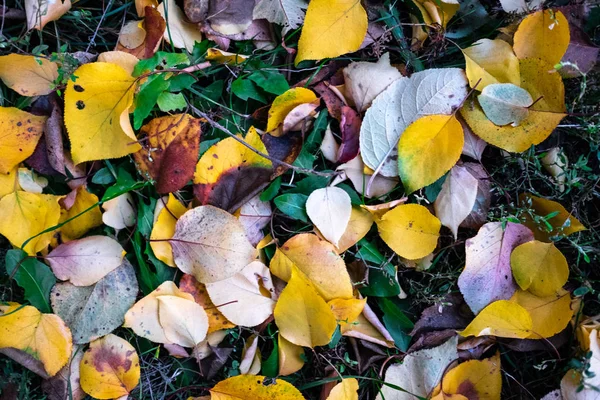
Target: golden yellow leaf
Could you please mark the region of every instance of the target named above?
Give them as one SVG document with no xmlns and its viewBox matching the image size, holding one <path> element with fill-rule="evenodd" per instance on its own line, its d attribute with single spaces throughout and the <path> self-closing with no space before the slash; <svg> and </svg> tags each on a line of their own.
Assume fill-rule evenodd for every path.
<svg viewBox="0 0 600 400">
<path fill-rule="evenodd" d="M 367 14 L 360 1 L 354 0 L 313 0 L 309 4 L 298 46 L 298 52 L 295 59 L 295 66 L 305 60 L 319 60 L 325 58 L 331 58 L 355 51 L 359 49 L 367 32 L 368 22 Z"/>
<path fill-rule="evenodd" d="M 286 92 L 276 97 L 269 110 L 268 115 L 267 132 L 272 132 L 282 124 L 289 112 L 299 105 L 314 102 L 317 98 L 313 91 L 301 87 L 288 89 Z"/>
<path fill-rule="evenodd" d="M 510 300 L 519 305 L 529 312 L 532 322 L 531 333 L 526 337 L 530 339 L 539 339 L 551 337 L 565 329 L 574 314 L 574 310 L 571 307 L 571 297 L 569 292 L 560 288 L 557 292 L 549 296 L 539 297 L 527 291 L 517 290 Z"/>
<path fill-rule="evenodd" d="M 441 382 L 441 392 L 432 398 L 432 400 L 457 400 L 457 398 L 487 400 L 500 400 L 502 382 L 500 358 L 498 352 L 495 356 L 481 360 L 471 360 L 460 364 L 446 373 Z"/>
<path fill-rule="evenodd" d="M 408 126 L 400 138 L 398 145 L 398 158 L 399 174 L 407 193 L 411 193 L 436 181 L 453 167 L 460 158 L 464 142 L 463 128 L 454 115 L 428 115 L 420 118 Z"/>
<path fill-rule="evenodd" d="M 119 66 L 125 70 L 131 76 L 136 65 L 139 61 L 137 57 L 131 54 L 121 51 L 108 51 L 99 54 L 97 61 L 102 62 L 111 63 Z"/>
<path fill-rule="evenodd" d="M 304 400 L 302 394 L 292 384 L 280 379 L 273 379 L 258 375 L 254 376 L 250 375 L 238 375 L 221 381 L 214 386 L 210 391 L 212 400 Z"/>
<path fill-rule="evenodd" d="M 469 80 L 469 85 L 479 91 L 490 84 L 501 83 L 511 83 L 515 85 L 520 85 L 520 70 L 519 61 L 513 51 L 512 47 L 505 41 L 498 39 L 493 40 L 487 39 L 480 39 L 469 47 L 463 50 L 466 66 L 466 74 Z"/>
<path fill-rule="evenodd" d="M 534 214 L 543 217 L 553 213 L 558 213 L 545 221 L 553 228 L 548 233 L 546 224 L 542 224 L 538 225 L 528 213 L 524 214 L 525 221 L 522 223 L 532 230 L 536 239 L 545 242 L 550 242 L 552 236 L 567 236 L 580 231 L 588 229 L 559 203 L 554 201 L 535 196 L 529 193 L 523 193 L 519 195 L 519 204 L 533 210 Z"/>
<path fill-rule="evenodd" d="M 366 303 L 366 298 L 364 299 L 334 299 L 328 302 L 336 319 L 341 326 L 351 324 L 357 320 L 359 316 L 363 311 L 364 307 Z"/>
<path fill-rule="evenodd" d="M 520 63 L 521 87 L 530 93 L 535 102 L 529 109 L 528 117 L 515 127 L 509 125 L 505 126 L 497 126 L 488 119 L 478 103 L 466 102 L 460 111 L 466 122 L 476 135 L 490 144 L 512 152 L 521 152 L 526 150 L 532 145 L 537 145 L 547 138 L 561 120 L 565 117 L 564 88 L 560 75 L 553 70 L 553 66 L 537 59 L 522 59 Z"/>
<path fill-rule="evenodd" d="M 58 203 L 60 196 L 24 192 L 22 191 L 17 191 L 3 197 L 0 201 L 0 234 L 4 235 L 11 243 L 14 247 L 21 247 L 25 241 L 39 233 L 53 226 L 57 225 L 60 217 L 60 207 Z M 29 241 L 23 249 L 30 255 L 34 255 L 38 252 L 44 250 L 51 242 L 54 232 L 47 232 Z"/>
<path fill-rule="evenodd" d="M 441 226 L 440 220 L 430 213 L 428 209 L 423 206 L 415 204 L 402 204 L 384 214 L 380 220 L 376 220 L 380 236 L 391 249 L 399 255 L 410 260 L 414 260 L 427 256 L 436 248 Z"/>
<path fill-rule="evenodd" d="M 362 239 L 369 231 L 374 221 L 373 215 L 366 209 L 358 207 L 352 207 L 352 209 L 349 221 L 345 231 L 339 241 L 338 245 L 335 247 L 338 254 L 341 254 Z"/>
<path fill-rule="evenodd" d="M 570 42 L 570 33 L 568 21 L 560 11 L 547 10 L 538 11 L 526 17 L 520 24 L 514 36 L 514 49 L 515 53 L 519 59 L 532 58 L 537 58 L 542 60 L 553 66 L 560 61 L 565 53 Z"/>
<path fill-rule="evenodd" d="M 155 216 L 155 220 L 150 237 L 150 245 L 155 256 L 169 266 L 175 267 L 171 244 L 166 239 L 170 239 L 174 236 L 177 220 L 188 210 L 173 194 L 169 194 L 167 203 L 161 208 Z M 157 207 L 157 211 L 159 206 L 164 200 L 164 198 L 158 200 Z"/>
<path fill-rule="evenodd" d="M 275 307 L 274 318 L 281 335 L 290 342 L 300 346 L 311 347 L 322 346 L 328 344 L 337 326 L 336 319 L 330 307 L 318 293 L 315 287 L 305 274 L 296 267 L 292 267 L 291 277 L 287 285 L 282 292 Z"/>
<path fill-rule="evenodd" d="M 113 334 L 109 334 L 90 343 L 89 349 L 85 352 L 80 364 L 80 378 L 81 388 L 92 397 L 99 399 L 114 399 L 126 396 L 138 385 L 140 377 L 140 367 L 138 354 L 133 346 L 125 340 Z"/>
<path fill-rule="evenodd" d="M 72 345 L 72 339 L 71 332 L 61 318 L 53 314 L 43 314 L 32 306 L 22 306 L 16 303 L 9 303 L 5 305 L 0 304 L 0 348 L 13 348 L 25 352 L 37 360 L 41 361 L 48 375 L 53 376 L 67 363 L 71 355 Z"/>
<path fill-rule="evenodd" d="M 513 276 L 518 285 L 524 290 L 527 290 L 533 294 L 539 296 L 549 296 L 557 292 L 567 281 L 569 274 L 569 269 L 566 258 L 555 246 L 552 242 L 548 243 L 542 242 L 535 240 L 520 245 L 513 250 L 511 254 L 510 260 Z"/>
<path fill-rule="evenodd" d="M 516 338 L 521 339 L 529 337 L 532 332 L 533 325 L 531 316 L 527 310 L 515 302 L 507 300 L 500 300 L 492 303 L 483 309 L 463 331 L 458 333 L 464 337 L 471 336 L 479 336 L 490 335 L 499 337 Z"/>
<path fill-rule="evenodd" d="M 429 25 L 438 24 L 444 28 L 445 28 L 450 20 L 456 13 L 459 9 L 460 5 L 457 1 L 443 1 L 421 0 L 413 0 L 413 2 L 421 12 L 424 22 Z"/>
<path fill-rule="evenodd" d="M 221 64 L 235 65 L 240 64 L 247 60 L 249 56 L 224 51 L 217 48 L 209 48 L 207 52 L 205 59 L 209 61 L 214 61 Z"/>
<path fill-rule="evenodd" d="M 284 376 L 292 374 L 296 372 L 302 368 L 305 362 L 302 356 L 304 355 L 304 349 L 300 346 L 294 344 L 285 339 L 281 334 L 278 334 L 278 353 L 279 375 Z"/>
<path fill-rule="evenodd" d="M 289 239 L 284 245 L 278 248 L 270 264 L 271 273 L 285 281 L 289 281 L 294 266 L 304 273 L 312 282 L 322 297 L 327 301 L 337 298 L 353 298 L 352 284 L 343 259 L 337 253 L 333 245 L 326 241 L 319 239 L 315 234 L 298 234 Z"/>
<path fill-rule="evenodd" d="M 62 209 L 60 220 L 61 223 L 87 210 L 88 211 L 62 226 L 60 229 L 61 237 L 64 242 L 80 238 L 92 228 L 102 225 L 102 214 L 98 204 L 99 198 L 94 194 L 89 192 L 85 186 L 80 186 L 74 191 L 75 201 L 66 209 Z"/>
<path fill-rule="evenodd" d="M 347 378 L 341 380 L 343 381 L 334 386 L 326 400 L 358 400 L 358 387 L 359 389 L 358 381 L 354 378 Z"/>
<path fill-rule="evenodd" d="M 55 90 L 54 82 L 58 77 L 58 65 L 54 62 L 50 61 L 45 58 L 18 54 L 8 54 L 10 55 L 0 56 L 0 78 L 7 86 L 23 96 L 37 96 L 49 94 Z"/>
<path fill-rule="evenodd" d="M 96 62 L 80 66 L 73 74 L 78 77 L 75 82 L 70 79 L 65 92 L 65 122 L 71 144 L 71 151 L 74 163 L 79 164 L 86 161 L 118 158 L 136 152 L 142 148 L 138 143 L 129 120 L 129 111 L 132 104 L 135 87 L 135 80 L 129 73 L 119 66 L 111 63 Z"/>
<path fill-rule="evenodd" d="M 8 174 L 22 162 L 31 155 L 32 155 L 41 136 L 45 125 L 46 117 L 36 116 L 27 112 L 12 107 L 8 108 L 0 106 L 0 174 Z"/>
<path fill-rule="evenodd" d="M 0 171 L 0 199 L 9 194 L 12 193 L 20 188 L 18 183 L 17 167 L 5 173 Z"/>
</svg>

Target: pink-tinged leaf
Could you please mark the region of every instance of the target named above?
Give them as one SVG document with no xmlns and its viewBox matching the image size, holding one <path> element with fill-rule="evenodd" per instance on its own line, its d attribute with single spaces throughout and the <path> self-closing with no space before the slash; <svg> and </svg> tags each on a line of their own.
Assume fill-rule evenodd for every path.
<svg viewBox="0 0 600 400">
<path fill-rule="evenodd" d="M 471 212 L 459 227 L 475 229 L 479 229 L 487 220 L 487 216 L 491 202 L 491 190 L 490 177 L 481 164 L 468 162 L 463 164 L 470 174 L 476 178 L 478 182 L 477 189 L 477 193 L 474 205 Z"/>
<path fill-rule="evenodd" d="M 463 128 L 464 138 L 464 143 L 462 151 L 462 154 L 470 157 L 480 162 L 483 152 L 487 146 L 487 143 L 476 135 L 473 132 L 470 127 L 466 124 L 462 118 L 458 118 L 460 123 Z"/>
<path fill-rule="evenodd" d="M 473 312 L 476 314 L 493 301 L 510 299 L 516 289 L 512 274 L 510 263 L 510 256 L 513 249 L 519 245 L 534 239 L 532 232 L 524 225 L 508 222 L 504 230 L 501 222 L 491 222 L 482 226 L 477 235 L 465 242 L 466 253 L 465 267 L 458 280 L 458 286 L 465 300 Z"/>
<path fill-rule="evenodd" d="M 342 135 L 342 142 L 338 152 L 338 163 L 345 163 L 353 159 L 358 155 L 359 149 L 359 135 L 362 122 L 360 115 L 353 109 L 347 106 L 342 106 L 342 114 L 340 124 L 340 128 Z"/>
</svg>

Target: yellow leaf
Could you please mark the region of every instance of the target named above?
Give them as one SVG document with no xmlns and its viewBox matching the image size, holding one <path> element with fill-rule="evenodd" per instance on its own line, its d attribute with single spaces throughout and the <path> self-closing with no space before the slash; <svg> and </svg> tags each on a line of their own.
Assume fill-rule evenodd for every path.
<svg viewBox="0 0 600 400">
<path fill-rule="evenodd" d="M 511 83 L 515 85 L 520 85 L 520 70 L 519 61 L 513 51 L 512 47 L 505 41 L 498 39 L 493 40 L 487 39 L 480 39 L 471 46 L 463 50 L 466 66 L 466 74 L 469 80 L 470 87 L 480 91 L 490 84 L 501 83 Z"/>
<path fill-rule="evenodd" d="M 217 48 L 209 48 L 207 52 L 205 59 L 209 61 L 214 61 L 221 64 L 236 65 L 240 64 L 247 60 L 249 56 L 224 51 Z"/>
<path fill-rule="evenodd" d="M 514 36 L 514 49 L 515 53 L 519 59 L 532 58 L 539 58 L 553 66 L 559 62 L 565 53 L 570 42 L 570 33 L 568 21 L 560 11 L 547 10 L 538 11 L 526 17 L 520 24 Z"/>
<path fill-rule="evenodd" d="M 358 382 L 355 378 L 347 378 L 342 380 L 342 382 L 338 383 L 331 391 L 326 400 L 358 400 L 358 391 L 359 387 Z"/>
<path fill-rule="evenodd" d="M 12 193 L 20 188 L 18 184 L 18 177 L 17 172 L 18 168 L 17 167 L 5 173 L 0 171 L 0 199 L 9 194 Z"/>
<path fill-rule="evenodd" d="M 374 221 L 373 216 L 369 211 L 363 208 L 356 207 L 352 207 L 352 209 L 349 221 L 345 231 L 340 239 L 336 249 L 337 253 L 341 254 L 361 240 L 369 231 Z"/>
<path fill-rule="evenodd" d="M 339 324 L 342 326 L 350 324 L 350 325 L 357 320 L 359 316 L 363 311 L 364 307 L 366 303 L 366 299 L 334 299 L 328 302 L 328 303 Z"/>
<path fill-rule="evenodd" d="M 523 290 L 527 290 L 533 294 L 539 296 L 549 296 L 557 292 L 567 281 L 569 274 L 569 269 L 566 258 L 555 246 L 552 242 L 548 243 L 542 242 L 536 240 L 521 244 L 512 251 L 510 261 L 514 279 Z"/>
<path fill-rule="evenodd" d="M 99 198 L 94 194 L 89 192 L 85 186 L 80 186 L 74 191 L 75 199 L 74 203 L 66 210 L 62 208 L 60 220 L 61 223 L 85 211 L 86 212 L 71 221 L 67 223 L 60 228 L 61 237 L 64 242 L 80 238 L 92 228 L 102 225 L 102 214 L 98 204 Z"/>
<path fill-rule="evenodd" d="M 304 400 L 302 394 L 292 384 L 280 379 L 273 379 L 258 375 L 254 376 L 250 375 L 238 375 L 221 381 L 214 386 L 210 391 L 212 400 Z"/>
<path fill-rule="evenodd" d="M 464 337 L 471 336 L 479 336 L 490 335 L 499 337 L 516 338 L 521 339 L 529 337 L 532 332 L 533 323 L 530 315 L 527 310 L 515 302 L 507 300 L 500 300 L 492 303 L 483 309 L 463 331 L 458 333 Z"/>
<path fill-rule="evenodd" d="M 16 303 L 8 303 L 8 305 L 0 305 L 0 348 L 13 348 L 24 352 L 41 361 L 48 375 L 53 376 L 67 363 L 71 355 L 72 345 L 71 332 L 59 316 L 52 314 L 42 314 L 33 306 L 22 306 Z"/>
<path fill-rule="evenodd" d="M 313 91 L 301 87 L 288 89 L 286 92 L 276 97 L 271 106 L 268 112 L 267 132 L 272 132 L 282 124 L 289 112 L 299 105 L 314 102 L 317 98 Z"/>
<path fill-rule="evenodd" d="M 131 76 L 136 65 L 139 61 L 137 57 L 131 54 L 121 51 L 108 51 L 99 54 L 97 61 L 102 62 L 111 63 L 119 66 L 125 70 Z"/>
<path fill-rule="evenodd" d="M 325 58 L 331 58 L 356 51 L 360 48 L 367 32 L 368 22 L 367 14 L 360 1 L 354 0 L 312 0 L 308 6 L 301 35 L 298 44 L 298 51 L 295 61 L 295 66 L 305 60 L 319 60 Z"/>
<path fill-rule="evenodd" d="M 73 73 L 77 78 L 75 82 L 70 80 L 65 91 L 65 122 L 71 144 L 71 150 L 74 163 L 79 164 L 86 161 L 118 158 L 136 152 L 142 148 L 138 143 L 129 120 L 129 111 L 132 104 L 135 86 L 135 79 L 126 71 L 118 65 L 110 63 L 97 62 L 83 65 Z"/>
<path fill-rule="evenodd" d="M 8 174 L 22 162 L 27 158 L 32 155 L 41 136 L 45 125 L 46 117 L 40 117 L 12 107 L 8 108 L 0 107 L 0 139 L 0 174 Z"/>
<path fill-rule="evenodd" d="M 294 266 L 304 273 L 312 282 L 322 297 L 327 301 L 336 298 L 353 298 L 352 284 L 343 259 L 337 253 L 333 245 L 326 241 L 320 239 L 314 234 L 298 234 L 289 239 L 284 245 L 278 248 L 270 264 L 271 273 L 285 281 L 289 281 Z"/>
<path fill-rule="evenodd" d="M 390 248 L 399 255 L 410 260 L 414 260 L 427 256 L 436 248 L 441 226 L 440 220 L 431 214 L 428 209 L 423 206 L 415 204 L 404 204 L 398 206 L 385 214 L 376 223 L 381 237 Z"/>
<path fill-rule="evenodd" d="M 460 364 L 446 373 L 442 380 L 441 392 L 432 399 L 456 399 L 461 398 L 468 399 L 491 400 L 500 400 L 502 383 L 501 366 L 499 354 L 483 360 L 471 360 Z M 462 397 L 454 397 L 457 395 Z"/>
<path fill-rule="evenodd" d="M 539 339 L 551 337 L 557 334 L 566 328 L 575 311 L 571 307 L 571 297 L 569 292 L 563 289 L 559 289 L 556 293 L 545 297 L 539 297 L 527 291 L 517 290 L 510 300 L 519 305 L 529 312 L 532 322 L 531 333 L 526 337 L 530 339 Z"/>
<path fill-rule="evenodd" d="M 545 221 L 551 225 L 552 229 L 549 233 L 546 229 L 546 224 L 538 225 L 528 213 L 524 214 L 525 221 L 522 223 L 532 230 L 536 239 L 545 242 L 550 242 L 552 236 L 567 236 L 580 231 L 588 229 L 559 203 L 535 196 L 528 193 L 523 193 L 519 195 L 519 201 L 520 205 L 525 206 L 532 209 L 534 214 L 539 216 L 544 217 L 552 213 L 558 213 Z"/>
<path fill-rule="evenodd" d="M 139 357 L 134 347 L 127 341 L 113 334 L 109 334 L 90 343 L 90 347 L 85 353 L 80 364 L 80 381 L 82 389 L 91 396 L 98 399 L 113 399 L 128 395 L 139 384 L 140 374 Z"/>
<path fill-rule="evenodd" d="M 300 346 L 311 347 L 322 346 L 328 344 L 337 326 L 336 319 L 329 306 L 322 297 L 318 294 L 317 290 L 310 280 L 298 269 L 293 266 L 290 280 L 282 292 L 275 307 L 274 316 L 281 335 L 290 342 Z"/>
<path fill-rule="evenodd" d="M 0 201 L 0 234 L 4 235 L 11 243 L 14 247 L 21 247 L 26 240 L 47 229 L 54 226 L 58 223 L 60 216 L 60 207 L 58 203 L 60 196 L 31 193 L 20 191 L 16 191 L 4 197 Z M 51 241 L 54 234 L 55 233 L 51 231 L 34 238 L 22 249 L 32 256 L 45 249 Z"/>
<path fill-rule="evenodd" d="M 445 28 L 450 20 L 456 13 L 459 9 L 460 6 L 458 2 L 447 1 L 447 2 L 442 1 L 422 0 L 413 0 L 413 2 L 421 12 L 424 22 L 429 25 L 438 24 L 444 28 Z"/>
<path fill-rule="evenodd" d="M 0 79 L 10 88 L 14 90 L 21 95 L 30 97 L 44 95 L 51 93 L 55 90 L 54 82 L 58 77 L 58 65 L 54 62 L 39 57 L 15 54 L 8 54 L 10 55 L 0 56 Z"/>
<path fill-rule="evenodd" d="M 428 115 L 420 118 L 407 127 L 400 138 L 398 145 L 398 158 L 399 174 L 408 194 L 413 192 L 436 181 L 453 167 L 460 157 L 464 142 L 463 128 L 454 115 Z"/>
<path fill-rule="evenodd" d="M 173 194 L 169 194 L 167 203 L 160 209 L 155 217 L 155 221 L 152 230 L 150 238 L 150 245 L 155 256 L 169 266 L 175 267 L 171 244 L 165 239 L 171 239 L 175 233 L 176 221 L 188 210 Z M 161 203 L 164 199 L 159 199 L 157 205 Z"/>
<path fill-rule="evenodd" d="M 279 375 L 284 376 L 292 374 L 296 372 L 302 368 L 304 364 L 304 360 L 303 358 L 304 352 L 303 348 L 292 343 L 287 340 L 280 334 L 278 334 L 278 351 Z"/>
<path fill-rule="evenodd" d="M 488 119 L 478 103 L 467 102 L 460 111 L 466 122 L 476 135 L 490 144 L 512 152 L 521 152 L 527 150 L 532 145 L 537 145 L 547 138 L 561 120 L 565 117 L 564 88 L 561 77 L 557 72 L 553 72 L 553 66 L 536 59 L 522 59 L 520 63 L 521 87 L 530 93 L 535 102 L 529 109 L 528 117 L 515 127 L 509 125 L 505 126 L 497 126 Z"/>
</svg>

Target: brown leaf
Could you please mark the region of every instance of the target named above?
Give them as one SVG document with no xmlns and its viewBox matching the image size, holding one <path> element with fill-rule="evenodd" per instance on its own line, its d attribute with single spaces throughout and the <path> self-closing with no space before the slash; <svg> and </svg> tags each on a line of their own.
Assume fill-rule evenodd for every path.
<svg viewBox="0 0 600 400">
<path fill-rule="evenodd" d="M 347 106 L 342 106 L 341 114 L 340 128 L 342 136 L 342 141 L 338 153 L 338 163 L 345 163 L 353 159 L 358 155 L 359 149 L 359 135 L 362 121 L 360 115 L 353 109 Z"/>
<path fill-rule="evenodd" d="M 414 337 L 420 336 L 428 332 L 449 329 L 464 329 L 474 317 L 471 311 L 460 294 L 454 293 L 447 296 L 442 300 L 427 308 L 423 311 L 419 319 L 416 323 L 410 335 Z"/>
<path fill-rule="evenodd" d="M 143 24 L 145 32 L 145 36 L 142 43 L 138 46 L 134 48 L 129 48 L 120 41 L 117 45 L 116 50 L 126 52 L 135 56 L 141 59 L 146 59 L 152 57 L 160 45 L 166 28 L 166 22 L 157 9 L 146 5 L 145 10 L 145 18 Z"/>
<path fill-rule="evenodd" d="M 325 82 L 320 82 L 313 87 L 313 88 L 316 93 L 320 96 L 325 103 L 329 114 L 331 116 L 337 120 L 340 121 L 342 117 L 342 107 L 344 106 L 344 102 L 340 98 Z"/>
</svg>

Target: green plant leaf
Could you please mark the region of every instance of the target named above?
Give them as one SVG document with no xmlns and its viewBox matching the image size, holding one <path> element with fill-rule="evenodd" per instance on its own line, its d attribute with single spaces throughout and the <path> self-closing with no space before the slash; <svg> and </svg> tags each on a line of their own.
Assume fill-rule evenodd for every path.
<svg viewBox="0 0 600 400">
<path fill-rule="evenodd" d="M 408 333 L 411 331 L 414 326 L 412 322 L 400 309 L 394 302 L 386 298 L 379 298 L 378 303 L 384 314 L 383 321 L 386 328 L 390 333 L 393 338 L 396 345 L 401 351 L 407 351 L 411 338 Z"/>
<path fill-rule="evenodd" d="M 303 194 L 291 193 L 289 194 L 284 194 L 279 196 L 274 199 L 274 202 L 278 209 L 284 213 L 292 218 L 300 220 L 304 222 L 308 222 L 308 216 L 305 207 L 308 196 Z"/>
<path fill-rule="evenodd" d="M 254 71 L 248 78 L 253 81 L 256 85 L 265 91 L 276 95 L 280 95 L 286 91 L 290 89 L 288 82 L 282 74 L 276 72 L 268 71 Z"/>
<path fill-rule="evenodd" d="M 267 103 L 266 97 L 261 93 L 256 85 L 253 81 L 239 77 L 231 83 L 231 91 L 238 97 L 243 100 L 253 99 L 263 103 Z"/>
<path fill-rule="evenodd" d="M 48 266 L 32 257 L 28 257 L 24 251 L 17 249 L 13 249 L 6 252 L 6 271 L 9 276 L 14 274 L 14 278 L 18 285 L 24 289 L 25 293 L 24 298 L 32 305 L 44 313 L 52 313 L 49 300 L 50 291 L 56 282 L 56 279 Z"/>
<path fill-rule="evenodd" d="M 160 110 L 164 112 L 168 112 L 178 110 L 182 110 L 186 109 L 187 105 L 185 98 L 181 92 L 176 94 L 167 92 L 163 92 L 159 94 L 157 100 L 157 104 Z"/>
</svg>

